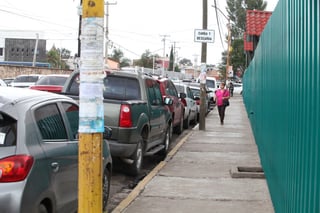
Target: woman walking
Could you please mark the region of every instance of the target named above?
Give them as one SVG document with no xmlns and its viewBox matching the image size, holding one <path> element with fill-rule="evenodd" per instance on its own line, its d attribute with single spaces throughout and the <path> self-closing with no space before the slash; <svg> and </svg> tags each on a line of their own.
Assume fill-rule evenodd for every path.
<svg viewBox="0 0 320 213">
<path fill-rule="evenodd" d="M 229 93 L 228 89 L 225 89 L 225 84 L 226 83 L 222 82 L 219 87 L 219 88 L 216 92 L 216 101 L 219 114 L 221 126 L 222 125 L 224 124 L 225 110 L 225 109 L 227 106 L 224 101 L 224 100 L 228 101 L 230 97 L 230 93 Z"/>
</svg>

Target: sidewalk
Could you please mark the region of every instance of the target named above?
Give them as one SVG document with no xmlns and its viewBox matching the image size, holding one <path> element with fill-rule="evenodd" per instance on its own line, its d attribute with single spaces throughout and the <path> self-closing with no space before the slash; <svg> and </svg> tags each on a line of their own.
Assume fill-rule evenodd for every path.
<svg viewBox="0 0 320 213">
<path fill-rule="evenodd" d="M 266 181 L 263 177 L 263 172 L 259 171 L 261 167 L 260 160 L 247 115 L 244 106 L 241 95 L 236 95 L 230 99 L 230 105 L 226 110 L 226 114 L 224 125 L 220 125 L 217 110 L 216 108 L 207 115 L 205 123 L 206 127 L 204 131 L 200 131 L 197 125 L 186 137 L 184 137 L 168 155 L 165 161 L 161 162 L 149 175 L 145 177 L 129 195 L 126 199 L 121 202 L 113 211 L 113 213 L 123 212 L 128 213 L 192 213 L 196 212 L 207 213 L 274 213 Z M 239 171 L 239 168 L 244 170 Z"/>
</svg>

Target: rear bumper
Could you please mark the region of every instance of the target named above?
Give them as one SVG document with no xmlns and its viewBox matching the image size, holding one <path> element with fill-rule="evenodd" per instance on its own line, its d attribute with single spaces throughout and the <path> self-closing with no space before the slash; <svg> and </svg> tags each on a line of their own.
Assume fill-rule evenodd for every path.
<svg viewBox="0 0 320 213">
<path fill-rule="evenodd" d="M 128 157 L 132 156 L 132 155 L 135 151 L 137 147 L 137 144 L 135 143 L 128 144 L 126 143 L 120 143 L 117 141 L 112 140 L 108 140 L 109 145 L 111 154 L 114 157 Z"/>
</svg>

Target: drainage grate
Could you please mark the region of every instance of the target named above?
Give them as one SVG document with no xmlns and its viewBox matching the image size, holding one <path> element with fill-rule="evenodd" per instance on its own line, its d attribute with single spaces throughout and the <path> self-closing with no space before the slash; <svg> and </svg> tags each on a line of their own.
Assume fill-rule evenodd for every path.
<svg viewBox="0 0 320 213">
<path fill-rule="evenodd" d="M 238 166 L 231 169 L 230 170 L 230 174 L 232 178 L 265 178 L 264 172 L 262 168 L 260 167 L 256 167 Z"/>
</svg>

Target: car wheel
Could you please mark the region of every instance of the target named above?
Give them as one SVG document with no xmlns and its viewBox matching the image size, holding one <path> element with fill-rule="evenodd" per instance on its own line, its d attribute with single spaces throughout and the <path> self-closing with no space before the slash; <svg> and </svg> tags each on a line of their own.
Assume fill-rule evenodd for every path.
<svg viewBox="0 0 320 213">
<path fill-rule="evenodd" d="M 187 118 L 183 121 L 183 128 L 185 129 L 189 129 L 190 119 L 190 113 Z"/>
<path fill-rule="evenodd" d="M 110 192 L 110 185 L 111 179 L 111 175 L 107 168 L 106 167 L 103 175 L 103 211 L 106 211 L 107 210 L 107 206 Z"/>
<path fill-rule="evenodd" d="M 132 157 L 133 162 L 130 164 L 129 169 L 129 174 L 133 176 L 137 176 L 140 172 L 142 167 L 143 161 L 143 145 L 142 138 L 141 138 L 137 145 L 136 151 L 135 152 Z"/>
<path fill-rule="evenodd" d="M 48 211 L 45 205 L 41 203 L 38 208 L 38 212 L 41 213 L 48 213 Z"/>
<path fill-rule="evenodd" d="M 175 133 L 180 134 L 182 133 L 183 129 L 183 115 L 179 116 L 182 118 L 180 118 L 180 122 L 175 128 Z"/>
<path fill-rule="evenodd" d="M 193 126 L 194 125 L 197 123 L 197 114 L 195 114 L 193 118 L 190 122 Z"/>
<path fill-rule="evenodd" d="M 164 142 L 163 141 L 164 148 L 160 153 L 163 158 L 164 159 L 167 155 L 171 141 L 171 136 L 172 128 L 170 124 L 169 125 L 167 128 L 165 135 Z"/>
</svg>

